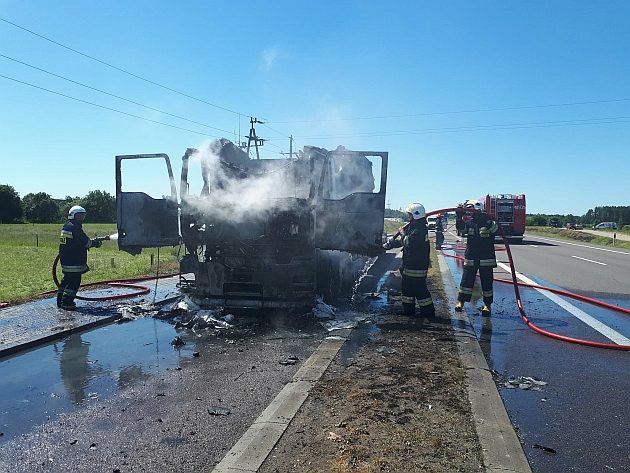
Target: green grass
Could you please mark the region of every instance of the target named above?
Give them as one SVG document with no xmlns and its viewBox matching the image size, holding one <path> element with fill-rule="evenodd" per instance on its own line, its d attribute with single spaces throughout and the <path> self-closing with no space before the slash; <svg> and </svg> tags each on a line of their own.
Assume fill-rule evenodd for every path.
<svg viewBox="0 0 630 473">
<path fill-rule="evenodd" d="M 599 236 L 579 231 L 568 230 L 559 228 L 529 226 L 525 228 L 527 234 L 534 234 L 568 240 L 579 241 L 602 246 L 612 247 L 612 231 L 610 237 Z M 616 239 L 615 248 L 630 249 L 630 242 Z"/>
<path fill-rule="evenodd" d="M 384 232 L 391 235 L 396 233 L 400 227 L 406 223 L 406 222 L 400 219 L 393 219 L 386 218 L 384 222 Z"/>
<path fill-rule="evenodd" d="M 53 262 L 58 252 L 59 236 L 62 224 L 0 224 L 0 302 L 15 302 L 28 299 L 47 291 L 55 289 L 51 271 Z M 88 264 L 91 270 L 83 276 L 82 284 L 156 274 L 157 249 L 146 249 L 137 257 L 118 250 L 117 241 L 105 241 L 102 247 L 88 251 Z M 160 273 L 177 271 L 177 248 L 168 248 L 160 249 Z M 110 235 L 116 232 L 116 224 L 92 224 L 86 223 L 83 228 L 89 237 Z M 151 254 L 154 254 L 154 266 L 151 266 Z M 59 279 L 62 273 L 58 267 Z"/>
</svg>

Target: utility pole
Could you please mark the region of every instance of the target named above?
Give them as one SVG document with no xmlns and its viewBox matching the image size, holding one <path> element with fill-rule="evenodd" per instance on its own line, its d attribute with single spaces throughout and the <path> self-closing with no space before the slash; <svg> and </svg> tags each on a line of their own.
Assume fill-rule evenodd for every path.
<svg viewBox="0 0 630 473">
<path fill-rule="evenodd" d="M 260 159 L 259 152 L 259 147 L 263 146 L 265 140 L 257 137 L 255 128 L 254 124 L 264 124 L 264 122 L 260 121 L 253 117 L 250 117 L 250 122 L 251 126 L 248 137 L 248 141 L 246 145 L 246 151 L 249 156 L 251 144 L 253 140 L 255 146 L 257 159 Z M 245 143 L 241 143 L 241 147 L 244 147 Z"/>
<path fill-rule="evenodd" d="M 279 154 L 284 155 L 288 155 L 291 159 L 293 156 L 293 139 L 292 134 L 289 138 L 290 142 L 290 149 L 289 153 L 282 152 Z"/>
</svg>

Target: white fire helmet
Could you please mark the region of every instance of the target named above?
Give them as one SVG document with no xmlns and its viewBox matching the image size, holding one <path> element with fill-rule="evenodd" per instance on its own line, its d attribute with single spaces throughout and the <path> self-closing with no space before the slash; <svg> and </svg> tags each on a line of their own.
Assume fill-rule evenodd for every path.
<svg viewBox="0 0 630 473">
<path fill-rule="evenodd" d="M 411 203 L 406 207 L 405 211 L 408 213 L 412 214 L 413 219 L 415 220 L 420 219 L 425 217 L 425 209 L 423 205 L 419 203 Z"/>
<path fill-rule="evenodd" d="M 474 209 L 474 210 L 483 212 L 484 211 L 484 207 L 483 203 L 478 200 L 471 199 L 471 200 L 466 201 L 465 206 L 467 208 Z"/>
<path fill-rule="evenodd" d="M 68 219 L 70 220 L 74 219 L 75 215 L 81 213 L 85 214 L 86 210 L 82 207 L 77 205 L 70 207 L 68 214 Z"/>
</svg>

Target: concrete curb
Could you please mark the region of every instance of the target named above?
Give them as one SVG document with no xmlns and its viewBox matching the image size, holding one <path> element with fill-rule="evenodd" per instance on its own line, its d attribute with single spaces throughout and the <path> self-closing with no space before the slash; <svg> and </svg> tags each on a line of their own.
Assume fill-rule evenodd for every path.
<svg viewBox="0 0 630 473">
<path fill-rule="evenodd" d="M 350 333 L 351 329 L 334 331 L 336 335 L 325 338 L 315 351 L 304 363 L 296 373 L 293 378 L 280 392 L 221 461 L 212 469 L 213 473 L 255 473 L 265 460 L 276 444 L 306 399 L 315 384 L 322 376 Z"/>
<path fill-rule="evenodd" d="M 34 339 L 26 342 L 8 347 L 9 348 L 0 349 L 0 359 L 22 352 L 39 347 L 40 346 L 53 341 L 64 338 L 72 334 L 86 331 L 115 322 L 123 316 L 120 314 L 114 314 L 114 315 L 102 317 L 101 319 L 83 324 L 67 329 L 58 331 L 52 334 Z"/>
<path fill-rule="evenodd" d="M 461 327 L 454 327 L 454 335 L 456 339 L 461 362 L 466 371 L 465 379 L 477 433 L 481 444 L 484 463 L 487 472 L 494 473 L 504 472 L 531 473 L 531 469 L 501 399 L 471 324 L 465 312 L 458 313 L 453 312 L 452 317 Z M 456 286 L 443 255 L 438 252 L 438 260 L 447 298 L 452 307 L 456 304 L 457 297 Z"/>
</svg>

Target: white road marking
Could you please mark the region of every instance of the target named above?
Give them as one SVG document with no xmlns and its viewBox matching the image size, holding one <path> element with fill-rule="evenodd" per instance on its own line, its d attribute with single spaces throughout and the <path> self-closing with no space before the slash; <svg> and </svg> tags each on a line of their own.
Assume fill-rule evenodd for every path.
<svg viewBox="0 0 630 473">
<path fill-rule="evenodd" d="M 560 243 L 568 245 L 576 246 L 581 247 L 597 250 L 608 252 L 630 256 L 630 252 L 626 252 L 614 250 L 585 245 L 559 240 L 550 239 L 548 238 L 540 237 L 534 234 L 533 236 L 537 239 L 549 241 L 556 243 Z"/>
<path fill-rule="evenodd" d="M 536 248 L 540 247 L 538 245 L 528 244 L 528 246 Z"/>
<path fill-rule="evenodd" d="M 538 288 L 533 288 L 566 310 L 577 318 L 615 343 L 621 345 L 630 345 L 630 340 L 621 334 L 601 322 L 580 309 L 571 304 L 555 294 Z M 516 271 L 516 277 L 527 284 L 539 285 L 532 280 L 521 274 Z M 498 262 L 497 265 L 509 273 L 511 273 L 511 269 L 508 265 Z"/>
<path fill-rule="evenodd" d="M 605 263 L 592 260 L 584 258 L 577 256 L 572 255 L 571 257 L 574 258 L 597 264 L 606 266 L 607 264 Z"/>
</svg>

